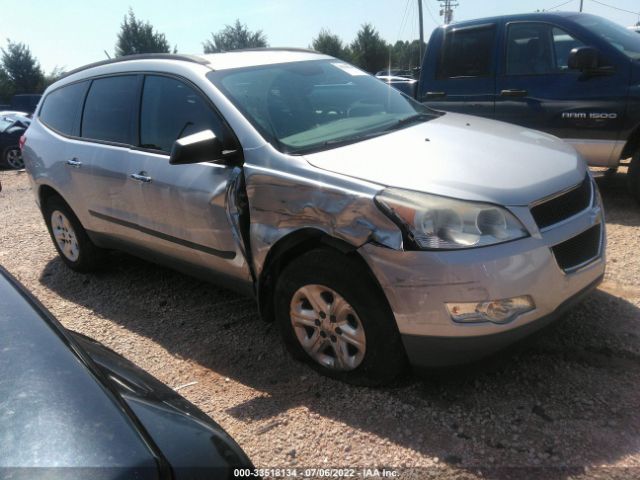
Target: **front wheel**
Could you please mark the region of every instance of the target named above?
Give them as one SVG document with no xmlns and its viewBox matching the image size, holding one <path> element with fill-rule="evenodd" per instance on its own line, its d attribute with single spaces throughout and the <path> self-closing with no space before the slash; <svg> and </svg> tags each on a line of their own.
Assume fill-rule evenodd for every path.
<svg viewBox="0 0 640 480">
<path fill-rule="evenodd" d="M 627 182 L 629 191 L 636 201 L 640 203 L 640 150 L 638 150 L 632 158 L 631 163 L 628 169 L 627 176 Z"/>
<path fill-rule="evenodd" d="M 350 383 L 361 385 L 378 385 L 390 382 L 403 372 L 406 362 L 405 353 L 393 315 L 380 289 L 371 278 L 369 272 L 351 257 L 326 249 L 318 249 L 305 254 L 288 265 L 280 274 L 275 293 L 275 315 L 285 344 L 294 357 L 309 363 L 322 374 Z"/>
<path fill-rule="evenodd" d="M 18 170 L 24 168 L 24 163 L 20 149 L 17 147 L 11 147 L 6 149 L 4 153 L 4 163 L 9 167 L 13 169 Z"/>
</svg>

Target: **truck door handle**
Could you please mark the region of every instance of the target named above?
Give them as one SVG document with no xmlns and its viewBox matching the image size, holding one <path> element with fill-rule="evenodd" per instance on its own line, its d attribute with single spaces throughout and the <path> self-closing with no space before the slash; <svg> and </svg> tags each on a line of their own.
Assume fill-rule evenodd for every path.
<svg viewBox="0 0 640 480">
<path fill-rule="evenodd" d="M 74 157 L 75 158 L 69 159 L 66 162 L 67 165 L 72 167 L 75 168 L 79 168 L 82 166 L 82 162 L 78 160 Z"/>
<path fill-rule="evenodd" d="M 528 91 L 527 90 L 517 89 L 504 89 L 506 90 L 501 90 L 500 95 L 506 97 L 523 97 L 528 95 Z"/>
<path fill-rule="evenodd" d="M 439 98 L 444 97 L 446 96 L 446 92 L 440 91 L 430 91 L 426 92 L 426 98 Z"/>
<path fill-rule="evenodd" d="M 143 171 L 142 172 L 130 174 L 130 178 L 145 183 L 150 183 L 153 179 L 145 174 L 147 173 Z"/>
</svg>

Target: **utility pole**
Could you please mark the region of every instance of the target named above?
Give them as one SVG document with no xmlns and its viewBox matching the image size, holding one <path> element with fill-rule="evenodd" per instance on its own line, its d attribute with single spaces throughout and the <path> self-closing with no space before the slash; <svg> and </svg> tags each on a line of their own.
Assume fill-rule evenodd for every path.
<svg viewBox="0 0 640 480">
<path fill-rule="evenodd" d="M 583 0 L 580 0 L 580 12 L 584 11 L 583 10 Z"/>
<path fill-rule="evenodd" d="M 424 42 L 423 16 L 422 4 L 422 0 L 418 0 L 419 23 L 419 62 L 421 63 L 423 59 L 423 54 L 422 50 Z"/>
<path fill-rule="evenodd" d="M 444 16 L 444 25 L 451 23 L 453 20 L 453 8 L 459 6 L 459 3 L 455 3 L 451 0 L 438 0 L 441 8 L 440 12 L 440 16 Z"/>
</svg>

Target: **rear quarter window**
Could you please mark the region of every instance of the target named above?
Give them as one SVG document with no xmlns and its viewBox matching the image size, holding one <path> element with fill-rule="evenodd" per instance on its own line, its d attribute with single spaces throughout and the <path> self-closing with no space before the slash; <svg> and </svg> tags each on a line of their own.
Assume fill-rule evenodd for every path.
<svg viewBox="0 0 640 480">
<path fill-rule="evenodd" d="M 73 135 L 77 134 L 76 124 L 86 90 L 88 86 L 88 82 L 86 81 L 65 86 L 55 90 L 47 95 L 40 110 L 39 119 L 47 126 L 63 134 L 69 135 Z"/>
</svg>

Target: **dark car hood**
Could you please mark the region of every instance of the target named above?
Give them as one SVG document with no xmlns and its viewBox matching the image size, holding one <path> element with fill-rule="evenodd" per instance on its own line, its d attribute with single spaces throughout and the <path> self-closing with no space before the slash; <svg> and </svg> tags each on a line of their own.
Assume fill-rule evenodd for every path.
<svg viewBox="0 0 640 480">
<path fill-rule="evenodd" d="M 126 476 L 147 479 L 158 478 L 158 466 L 154 456 L 131 423 L 131 419 L 122 409 L 120 400 L 111 393 L 83 360 L 58 323 L 10 277 L 0 269 L 0 478 L 93 478 L 108 479 Z"/>
<path fill-rule="evenodd" d="M 193 479 L 224 478 L 231 477 L 234 468 L 254 468 L 247 456 L 232 438 L 215 422 L 204 413 L 173 390 L 134 364 L 98 342 L 78 333 L 70 332 L 83 350 L 87 352 L 102 371 L 114 384 L 125 401 L 134 412 L 172 467 L 176 479 L 185 478 Z"/>
</svg>

